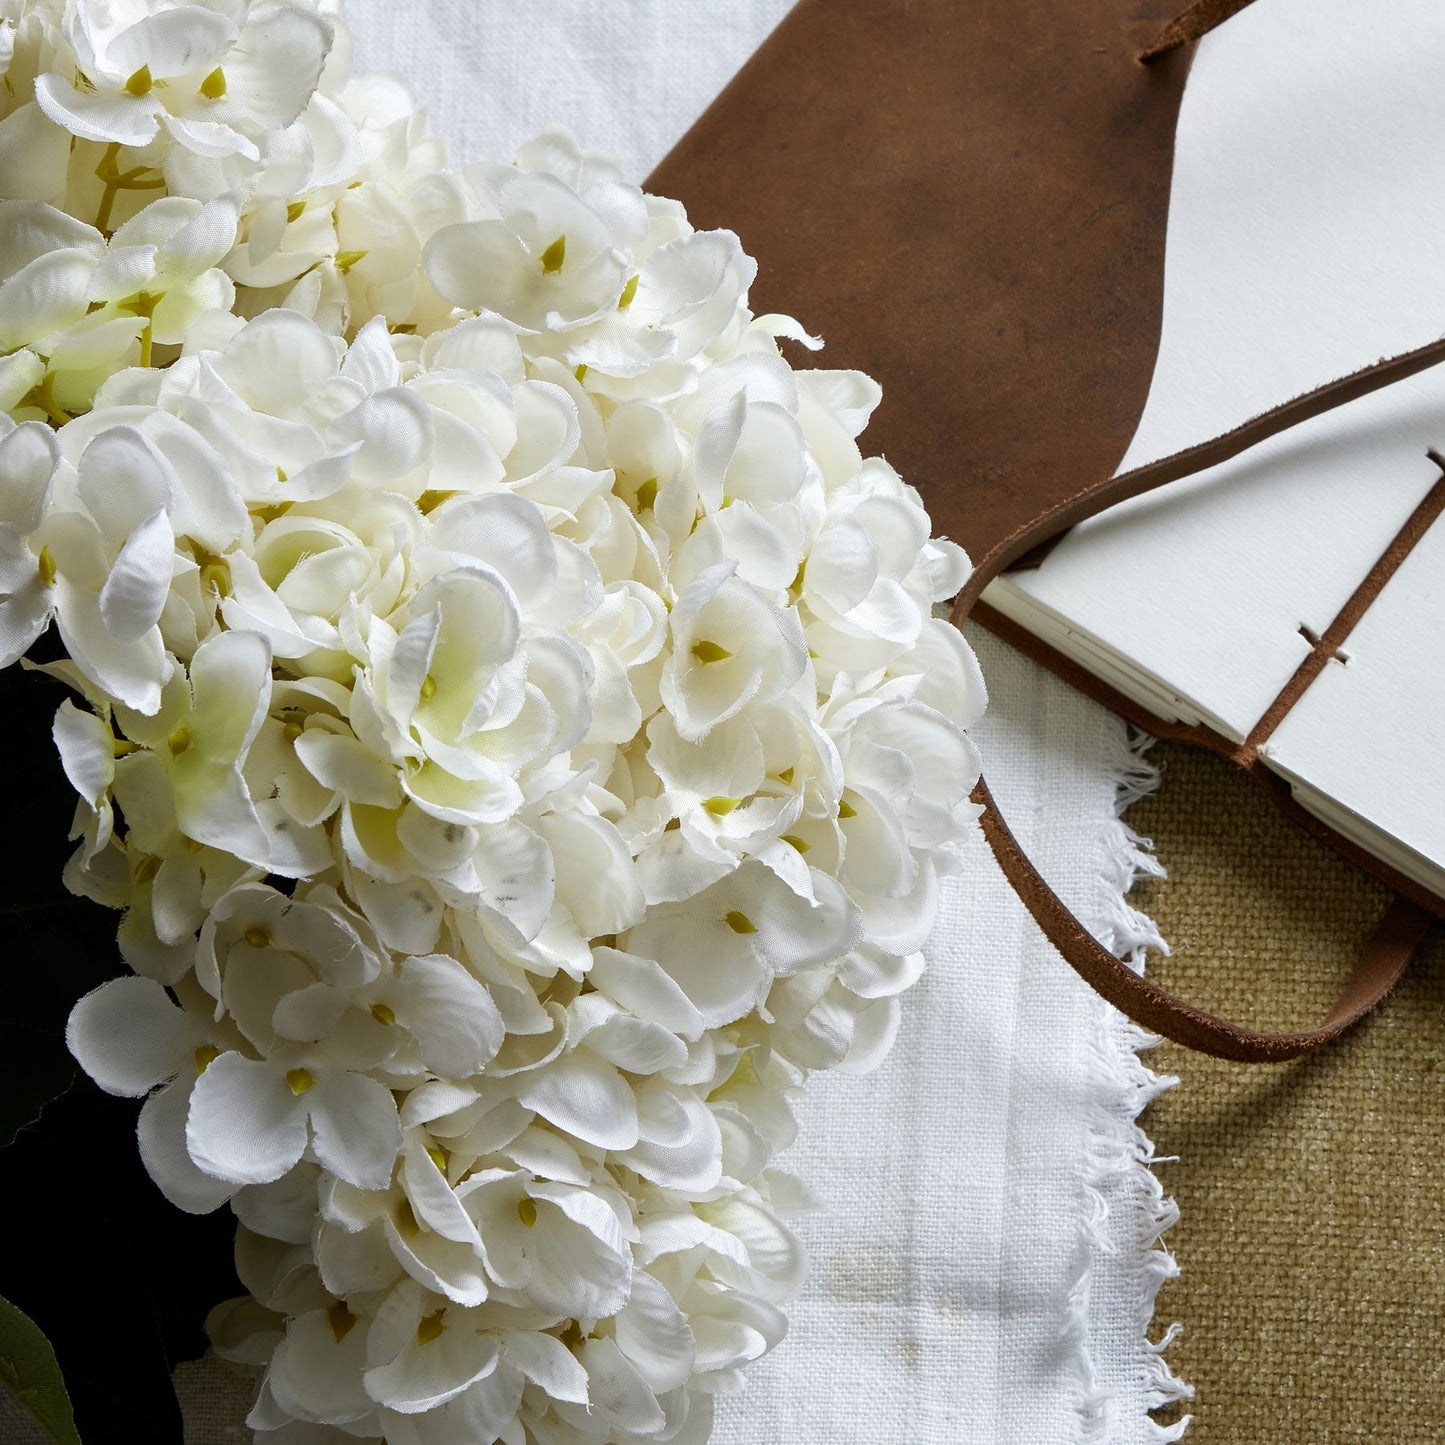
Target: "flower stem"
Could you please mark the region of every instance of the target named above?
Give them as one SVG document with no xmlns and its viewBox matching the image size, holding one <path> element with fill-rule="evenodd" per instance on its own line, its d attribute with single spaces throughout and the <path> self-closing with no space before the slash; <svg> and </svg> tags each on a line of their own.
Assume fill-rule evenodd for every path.
<svg viewBox="0 0 1445 1445">
<path fill-rule="evenodd" d="M 95 170 L 96 177 L 102 181 L 105 187 L 94 225 L 108 239 L 111 233 L 110 224 L 115 198 L 120 191 L 156 190 L 164 188 L 166 180 L 151 167 L 142 165 L 120 172 L 117 165 L 121 143 L 110 143 Z"/>
<path fill-rule="evenodd" d="M 108 145 L 102 159 L 96 168 L 95 175 L 103 182 L 105 187 L 95 221 L 95 228 L 108 237 L 110 233 L 109 223 L 120 180 L 116 165 L 120 144 L 115 142 Z"/>
</svg>

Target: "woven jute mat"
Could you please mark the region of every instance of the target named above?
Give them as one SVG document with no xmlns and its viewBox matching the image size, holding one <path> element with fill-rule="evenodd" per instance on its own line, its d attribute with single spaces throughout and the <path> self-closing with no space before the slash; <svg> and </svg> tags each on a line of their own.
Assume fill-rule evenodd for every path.
<svg viewBox="0 0 1445 1445">
<path fill-rule="evenodd" d="M 1445 1351 L 1440 1347 L 1445 1271 L 1445 944 L 1437 935 L 1384 1006 L 1342 1040 L 1290 1065 L 1220 1063 L 1166 1043 L 1145 1056 L 1154 1070 L 1178 1074 L 1183 1082 L 1152 1105 L 1144 1122 L 1161 1155 L 1179 1157 L 1157 1169 L 1181 1208 L 1181 1221 L 1166 1239 L 1183 1271 L 1159 1296 L 1155 1325 L 1183 1321 L 1184 1332 L 1168 1351 L 1172 1368 L 1196 1387 L 1191 1445 L 1278 1445 L 1282 1442 L 1445 1441 Z M 1348 974 L 1355 950 L 1385 908 L 1386 891 L 1281 818 L 1232 765 L 1184 745 L 1159 743 L 1149 756 L 1163 768 L 1161 788 L 1129 811 L 1129 823 L 1152 840 L 1171 877 L 1139 886 L 1130 899 L 1153 917 L 1174 953 L 1148 959 L 1150 975 L 1194 1002 L 1256 1027 L 1282 1029 L 1316 1022 Z"/>
</svg>

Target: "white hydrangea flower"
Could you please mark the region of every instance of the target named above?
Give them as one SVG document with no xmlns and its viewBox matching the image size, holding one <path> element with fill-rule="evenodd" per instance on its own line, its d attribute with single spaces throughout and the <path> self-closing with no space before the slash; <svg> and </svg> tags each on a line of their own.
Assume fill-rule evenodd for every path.
<svg viewBox="0 0 1445 1445">
<path fill-rule="evenodd" d="M 730 232 L 695 232 L 680 206 L 625 184 L 614 165 L 553 127 L 507 164 L 451 165 L 414 95 L 394 77 L 354 77 L 338 5 L 307 0 L 0 0 L 0 666 L 23 658 L 52 623 L 67 657 L 45 665 L 78 694 L 57 711 L 53 737 L 77 797 L 68 885 L 121 912 L 117 946 L 131 971 L 76 1004 L 68 1040 L 102 1089 L 143 1100 L 137 1133 L 145 1167 L 179 1208 L 236 1212 L 238 1272 L 252 1297 L 212 1316 L 217 1349 L 259 1377 L 250 1423 L 260 1439 L 383 1438 L 398 1444 L 705 1441 L 714 1399 L 781 1338 L 805 1261 L 786 1220 L 809 1201 L 773 1164 L 794 1135 L 790 1099 L 814 1068 L 868 1069 L 888 1051 L 956 846 L 972 822 L 977 757 L 967 734 L 986 698 L 971 651 L 933 609 L 964 582 L 967 558 L 931 532 L 920 497 L 858 442 L 880 390 L 857 372 L 791 368 L 777 339 L 818 345 L 793 321 L 749 311 L 754 265 Z"/>
</svg>

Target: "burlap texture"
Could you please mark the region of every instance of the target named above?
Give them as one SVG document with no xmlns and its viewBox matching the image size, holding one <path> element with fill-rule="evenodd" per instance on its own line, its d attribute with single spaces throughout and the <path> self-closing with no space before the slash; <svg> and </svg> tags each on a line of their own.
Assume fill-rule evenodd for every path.
<svg viewBox="0 0 1445 1445">
<path fill-rule="evenodd" d="M 1445 946 L 1437 935 L 1383 1006 L 1345 1039 L 1285 1066 L 1226 1064 L 1166 1043 L 1148 1055 L 1151 1068 L 1180 1075 L 1182 1083 L 1153 1105 L 1145 1122 L 1161 1153 L 1179 1158 L 1158 1168 L 1183 1217 L 1167 1240 L 1183 1271 L 1160 1295 L 1156 1324 L 1181 1319 L 1186 1328 L 1168 1354 L 1174 1370 L 1197 1387 L 1191 1445 L 1276 1445 L 1280 1442 L 1437 1442 L 1445 1437 L 1445 1355 L 1439 1345 L 1445 1276 L 1445 1228 L 1439 1158 L 1445 1074 Z M 1189 999 L 1256 1027 L 1283 1028 L 1316 1022 L 1348 974 L 1354 950 L 1383 910 L 1385 891 L 1281 818 L 1232 765 L 1185 745 L 1160 743 L 1150 756 L 1164 768 L 1160 790 L 1131 809 L 1128 821 L 1153 840 L 1171 878 L 1141 885 L 1131 899 L 1154 917 L 1175 952 L 1148 962 L 1152 976 Z"/>
</svg>

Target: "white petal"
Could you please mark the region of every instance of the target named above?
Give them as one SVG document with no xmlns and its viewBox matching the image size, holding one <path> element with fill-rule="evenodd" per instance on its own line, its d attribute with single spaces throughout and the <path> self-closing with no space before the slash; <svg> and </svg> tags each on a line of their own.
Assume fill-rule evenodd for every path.
<svg viewBox="0 0 1445 1445">
<path fill-rule="evenodd" d="M 623 932 L 642 917 L 647 903 L 628 849 L 614 825 L 600 817 L 571 813 L 555 813 L 538 820 L 536 827 L 551 848 L 558 899 L 566 905 L 583 937 L 590 938 Z"/>
<path fill-rule="evenodd" d="M 581 1360 L 587 1372 L 592 1413 L 614 1430 L 648 1438 L 664 1426 L 665 1417 L 653 1393 L 613 1340 L 592 1338 L 585 1341 L 581 1351 Z"/>
<path fill-rule="evenodd" d="M 664 1188 L 705 1195 L 716 1188 L 722 1176 L 722 1141 L 717 1119 L 706 1103 L 689 1090 L 679 1098 L 685 1118 L 687 1131 L 681 1142 L 668 1144 L 644 1140 L 620 1157 L 628 1166 Z"/>
<path fill-rule="evenodd" d="M 190 278 L 219 265 L 234 246 L 240 215 L 239 192 L 231 192 L 209 200 L 182 226 L 171 234 L 158 249 L 155 260 L 157 274 L 162 277 Z"/>
<path fill-rule="evenodd" d="M 630 1148 L 638 1139 L 636 1105 L 632 1090 L 611 1065 L 582 1051 L 566 1056 L 521 1078 L 517 1096 L 520 1102 L 565 1132 L 599 1148 L 613 1150 Z"/>
<path fill-rule="evenodd" d="M 503 1338 L 503 1359 L 546 1392 L 548 1397 L 583 1405 L 587 1403 L 587 1374 L 575 1355 L 554 1336 L 538 1331 L 508 1331 Z"/>
<path fill-rule="evenodd" d="M 172 675 L 173 663 L 166 652 L 158 630 L 153 628 L 135 643 L 121 644 L 107 628 L 101 615 L 98 597 L 86 589 L 70 586 L 62 573 L 55 588 L 56 609 L 62 640 L 78 668 L 118 703 L 141 714 L 152 715 L 160 708 L 162 687 Z"/>
<path fill-rule="evenodd" d="M 369 485 L 392 487 L 423 463 L 432 445 L 433 433 L 430 409 L 416 393 L 399 387 L 371 395 L 331 425 L 327 439 L 335 448 L 360 444 L 353 458 L 353 477 Z"/>
<path fill-rule="evenodd" d="M 489 1375 L 497 1366 L 500 1357 L 495 1337 L 470 1328 L 462 1321 L 446 1320 L 441 1332 L 423 1344 L 413 1338 L 394 1361 L 368 1369 L 363 1376 L 366 1391 L 372 1399 L 401 1413 L 414 1414 L 432 1410 L 459 1394 L 471 1384 Z"/>
<path fill-rule="evenodd" d="M 66 248 L 35 259 L 0 284 L 0 342 L 8 350 L 29 341 L 39 340 L 84 315 L 95 261 L 87 251 Z"/>
<path fill-rule="evenodd" d="M 192 3 L 146 14 L 119 31 L 106 49 L 106 61 L 115 71 L 128 76 L 146 65 L 154 77 L 168 79 L 196 72 L 206 73 L 218 65 L 238 38 L 237 28 L 221 14 Z"/>
<path fill-rule="evenodd" d="M 51 482 L 59 460 L 60 452 L 50 428 L 39 423 L 27 422 L 13 428 L 0 442 L 0 521 L 27 535 L 39 525 L 49 501 Z"/>
<path fill-rule="evenodd" d="M 228 85 L 227 100 L 233 102 L 238 113 L 271 131 L 290 125 L 303 110 L 316 87 L 333 38 L 332 26 L 320 15 L 297 4 L 263 3 L 252 6 L 239 43 L 228 55 L 225 67 Z"/>
<path fill-rule="evenodd" d="M 649 1386 L 659 1393 L 679 1387 L 687 1382 L 693 1367 L 695 1351 L 693 1337 L 686 1318 L 666 1288 L 651 1275 L 639 1271 L 634 1274 L 630 1301 L 615 1318 L 615 1338 L 619 1347 Z"/>
<path fill-rule="evenodd" d="M 379 1217 L 366 1227 L 351 1232 L 342 1227 L 322 1226 L 318 1233 L 316 1248 L 316 1265 L 324 1284 L 333 1294 L 340 1295 L 386 1289 L 402 1277 L 401 1267 L 388 1244 L 383 1221 Z"/>
<path fill-rule="evenodd" d="M 101 718 L 76 708 L 67 698 L 56 712 L 52 733 L 66 776 L 81 797 L 94 809 L 99 809 L 112 783 L 115 773 L 114 738 L 110 728 Z"/>
<path fill-rule="evenodd" d="M 10 666 L 22 656 L 45 630 L 51 618 L 54 592 L 43 584 L 37 573 L 31 580 L 0 602 L 0 669 Z M 0 568 L 7 571 L 33 565 L 33 556 L 23 542 L 8 528 L 0 527 Z"/>
<path fill-rule="evenodd" d="M 239 1221 L 254 1233 L 293 1244 L 308 1244 L 312 1237 L 317 1207 L 317 1192 L 315 1170 L 303 1165 L 272 1184 L 246 1186 L 238 1190 L 233 1199 L 233 1209 Z"/>
<path fill-rule="evenodd" d="M 179 116 L 163 111 L 159 117 L 163 126 L 178 143 L 181 150 L 206 160 L 214 160 L 237 156 L 253 162 L 260 160 L 260 152 L 254 142 L 231 126 L 219 122 Z M 180 171 L 176 164 L 177 152 L 173 151 L 166 161 L 165 171 L 168 181 L 178 176 Z M 164 297 L 157 314 L 178 294 L 173 289 Z M 193 339 L 177 335 L 174 340 Z M 213 278 L 220 279 L 218 273 L 211 272 Z M 234 297 L 230 294 L 225 305 Z"/>
<path fill-rule="evenodd" d="M 345 992 L 326 983 L 317 982 L 285 994 L 276 1004 L 271 1021 L 276 1035 L 304 1043 L 317 1041 L 333 1032 L 352 1002 Z"/>
<path fill-rule="evenodd" d="M 586 1035 L 586 1047 L 624 1072 L 649 1075 L 685 1065 L 687 1058 L 686 1048 L 678 1037 L 658 1024 L 617 1014 Z"/>
<path fill-rule="evenodd" d="M 689 1040 L 697 1039 L 705 1029 L 702 1018 L 678 984 L 653 960 L 605 947 L 593 949 L 593 966 L 590 977 L 595 987 L 638 1017 L 651 1020 Z"/>
<path fill-rule="evenodd" d="M 395 1159 L 401 1147 L 401 1132 L 395 1102 L 390 1090 L 373 1078 L 349 1072 L 338 1072 L 320 1080 L 303 1101 L 309 1105 L 316 1157 L 322 1165 L 340 1178 L 362 1189 L 384 1189 L 390 1184 Z"/>
<path fill-rule="evenodd" d="M 382 1416 L 390 1445 L 453 1445 L 457 1442 L 501 1441 L 503 1445 L 525 1445 L 525 1435 L 506 1433 L 520 1428 L 516 1417 L 525 1383 L 524 1377 L 512 1368 L 501 1366 L 440 1407 L 423 1414 L 401 1416 L 385 1412 Z"/>
<path fill-rule="evenodd" d="M 159 510 L 168 510 L 178 489 L 178 480 L 167 460 L 143 433 L 129 425 L 118 425 L 99 432 L 86 446 L 78 464 L 78 493 L 111 548 L 120 546 L 134 529 Z"/>
<path fill-rule="evenodd" d="M 752 864 L 735 875 L 738 886 L 747 888 L 738 901 L 758 930 L 755 940 L 776 973 L 789 974 L 819 963 L 833 962 L 851 949 L 862 937 L 862 927 L 858 912 L 840 885 L 832 878 L 813 869 L 816 906 L 811 905 Z"/>
<path fill-rule="evenodd" d="M 442 954 L 404 959 L 398 971 L 396 989 L 388 993 L 397 1021 L 415 1037 L 427 1068 L 440 1077 L 463 1078 L 479 1073 L 500 1048 L 505 1034 L 503 1022 L 489 991 L 455 960 Z"/>
<path fill-rule="evenodd" d="M 356 803 L 393 809 L 400 804 L 402 797 L 394 766 L 384 762 L 349 734 L 337 734 L 322 728 L 310 728 L 295 740 L 295 751 L 312 776 L 325 787 Z"/>
<path fill-rule="evenodd" d="M 482 1254 L 481 1241 L 475 1225 L 442 1172 L 413 1132 L 403 1147 L 402 1183 L 417 1218 L 431 1230 L 452 1241 L 469 1245 Z"/>
<path fill-rule="evenodd" d="M 797 1235 L 770 1211 L 757 1202 L 755 1194 L 751 1199 L 740 1196 L 724 1199 L 707 1207 L 706 1214 L 711 1222 L 737 1239 L 745 1246 L 751 1265 L 770 1281 L 781 1300 L 800 1284 L 807 1271 L 806 1254 Z"/>
<path fill-rule="evenodd" d="M 0 122 L 0 173 L 7 196 L 37 201 L 57 201 L 63 199 L 71 135 L 68 130 L 50 121 L 39 105 L 32 101 L 17 107 Z"/>
<path fill-rule="evenodd" d="M 112 91 L 80 92 L 51 71 L 37 77 L 35 83 L 36 101 L 49 119 L 81 139 L 139 147 L 144 146 L 154 138 L 159 128 L 158 116 L 163 110 L 155 95 L 137 97 Z"/>
<path fill-rule="evenodd" d="M 394 1261 L 399 1263 L 408 1275 L 431 1293 L 465 1306 L 475 1306 L 488 1300 L 491 1286 L 481 1250 L 473 1244 L 454 1241 L 424 1230 L 403 1236 L 389 1217 L 383 1221 L 386 1241 Z"/>
<path fill-rule="evenodd" d="M 485 825 L 479 829 L 475 862 L 482 883 L 481 900 L 508 920 L 526 941 L 535 938 L 551 910 L 555 884 L 551 852 L 534 831 L 515 821 L 503 824 Z"/>
<path fill-rule="evenodd" d="M 141 1108 L 137 1128 L 140 1157 L 149 1175 L 170 1202 L 188 1213 L 203 1214 L 213 1212 L 232 1195 L 235 1185 L 216 1179 L 198 1169 L 187 1151 L 186 1142 L 187 1117 L 194 1081 L 183 1077 L 152 1095 Z"/>
<path fill-rule="evenodd" d="M 361 1322 L 340 1303 L 329 1310 L 314 1310 L 291 1321 L 284 1340 L 275 1352 L 270 1365 L 269 1383 L 278 1403 L 297 1419 L 342 1425 L 370 1415 L 374 1406 L 362 1387 L 367 1332 Z"/>
<path fill-rule="evenodd" d="M 165 511 L 157 511 L 131 532 L 119 554 L 99 598 L 101 615 L 111 633 L 124 644 L 138 642 L 159 620 L 169 591 L 174 557 L 174 536 Z"/>
<path fill-rule="evenodd" d="M 193 695 L 192 727 L 197 739 L 215 756 L 230 759 L 242 756 L 255 736 L 271 699 L 270 651 L 262 639 L 242 633 L 219 633 L 204 641 L 193 656 L 189 670 Z"/>
<path fill-rule="evenodd" d="M 198 1080 L 192 1096 L 186 1130 L 187 1149 L 195 1163 L 208 1174 L 237 1184 L 266 1183 L 282 1177 L 301 1157 L 307 1143 L 305 1095 L 294 1096 L 281 1070 L 228 1051 L 211 1062 Z"/>
<path fill-rule="evenodd" d="M 66 1028 L 67 1047 L 86 1071 L 107 1093 L 137 1098 L 187 1065 L 196 1030 L 159 984 L 148 978 L 128 977 L 112 980 L 84 996 L 72 1009 Z"/>
<path fill-rule="evenodd" d="M 557 574 L 556 548 L 540 508 L 535 503 L 510 493 L 457 498 L 434 516 L 443 546 L 481 560 L 505 578 L 525 611 L 529 612 L 548 594 Z"/>
<path fill-rule="evenodd" d="M 531 1268 L 524 1292 L 542 1310 L 576 1318 L 603 1318 L 612 1316 L 625 1305 L 631 1287 L 632 1259 L 609 1204 L 585 1191 L 538 1182 L 528 1189 L 539 1205 L 539 1220 L 533 1229 L 526 1232 L 525 1253 Z M 567 1219 L 558 1219 L 545 1205 L 550 1204 L 567 1213 Z"/>
</svg>

